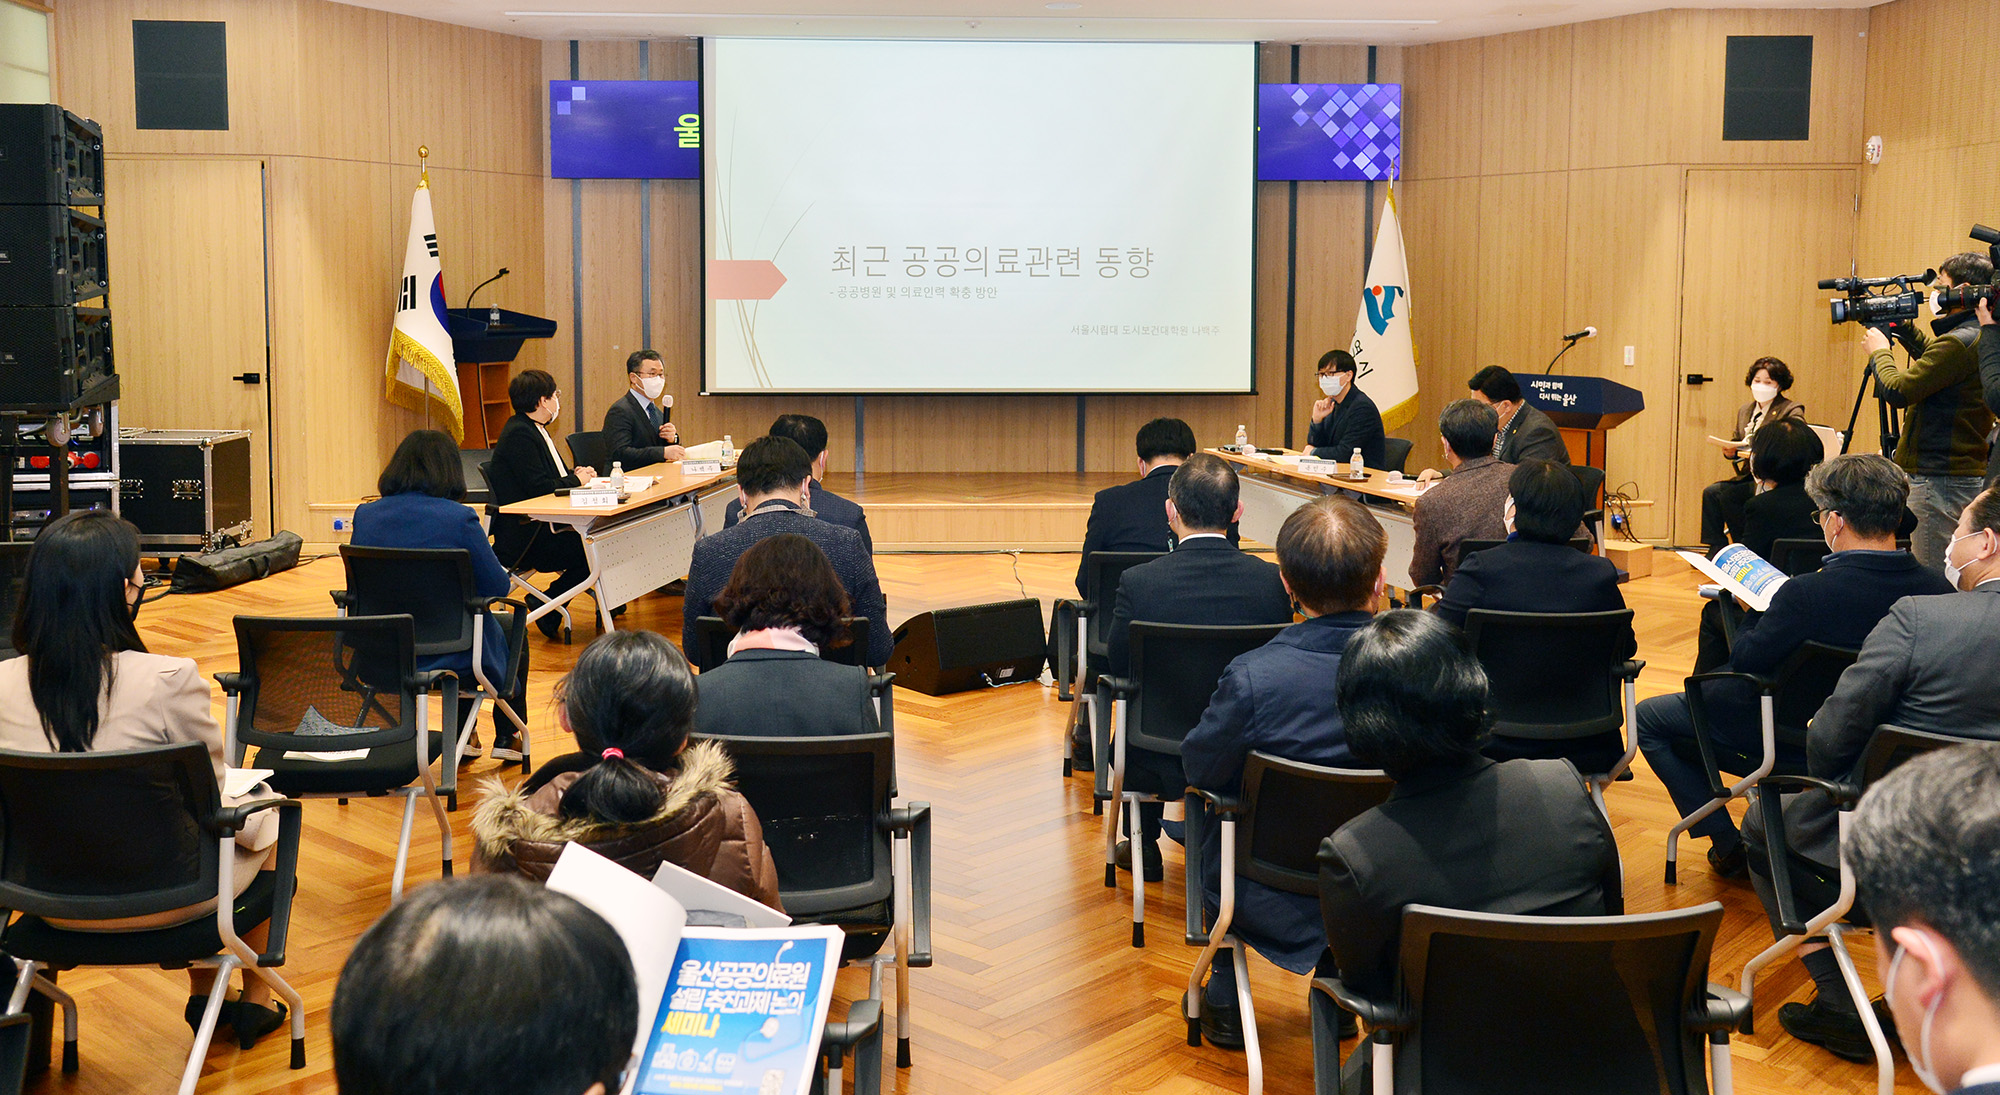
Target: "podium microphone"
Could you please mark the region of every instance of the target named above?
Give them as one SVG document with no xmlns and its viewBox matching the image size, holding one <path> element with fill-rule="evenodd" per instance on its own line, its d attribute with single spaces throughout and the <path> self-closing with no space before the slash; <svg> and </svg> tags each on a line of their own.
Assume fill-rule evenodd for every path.
<svg viewBox="0 0 2000 1095">
<path fill-rule="evenodd" d="M 1565 344 L 1544 370 L 1544 375 L 1548 375 L 1562 356 L 1580 340 L 1595 337 L 1599 330 L 1593 326 L 1588 326 L 1580 331 L 1563 336 Z"/>
<path fill-rule="evenodd" d="M 1578 332 L 1563 336 L 1565 340 L 1572 343 L 1581 340 L 1594 337 L 1598 334 L 1598 329 L 1593 326 L 1588 326 Z"/>
<path fill-rule="evenodd" d="M 468 295 L 465 307 L 470 309 L 472 300 L 479 290 L 494 282 L 507 276 L 510 272 L 508 268 L 502 267 L 494 276 L 476 286 Z"/>
</svg>

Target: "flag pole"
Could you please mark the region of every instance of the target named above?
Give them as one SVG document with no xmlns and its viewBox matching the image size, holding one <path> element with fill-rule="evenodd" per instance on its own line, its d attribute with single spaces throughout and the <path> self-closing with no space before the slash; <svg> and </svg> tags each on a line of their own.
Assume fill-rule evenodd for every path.
<svg viewBox="0 0 2000 1095">
<path fill-rule="evenodd" d="M 420 177 L 418 185 L 419 189 L 427 189 L 429 185 L 427 167 L 428 149 L 427 145 L 420 145 L 418 151 L 420 171 Z"/>
</svg>

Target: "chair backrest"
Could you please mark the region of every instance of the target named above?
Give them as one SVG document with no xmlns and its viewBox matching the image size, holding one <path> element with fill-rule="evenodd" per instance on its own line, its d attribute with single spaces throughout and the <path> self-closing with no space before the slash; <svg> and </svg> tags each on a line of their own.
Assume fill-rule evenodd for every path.
<svg viewBox="0 0 2000 1095">
<path fill-rule="evenodd" d="M 735 785 L 756 812 L 777 868 L 781 898 L 786 911 L 797 919 L 854 910 L 887 902 L 893 891 L 893 873 L 887 815 L 891 805 L 894 758 L 893 735 L 888 733 L 818 737 L 715 737 L 735 762 Z"/>
<path fill-rule="evenodd" d="M 1414 1024 L 1396 1055 L 1397 1092 L 1457 1093 L 1632 1092 L 1696 1095 L 1707 1091 L 1705 1039 L 1687 1021 L 1705 994 L 1711 954 L 1724 911 L 1718 902 L 1691 908 L 1630 916 L 1584 917 L 1513 916 L 1410 905 L 1404 909 L 1399 960 L 1401 990 Z"/>
<path fill-rule="evenodd" d="M 1406 472 L 1408 458 L 1413 448 L 1413 443 L 1408 439 L 1390 437 L 1385 439 L 1384 448 L 1384 471 Z"/>
<path fill-rule="evenodd" d="M 1085 599 L 1094 606 L 1087 635 L 1088 652 L 1102 656 L 1108 655 L 1108 643 L 1116 595 L 1123 571 L 1164 556 L 1166 552 L 1096 551 L 1084 558 Z"/>
<path fill-rule="evenodd" d="M 412 615 L 415 629 L 415 653 L 420 657 L 470 651 L 478 622 L 473 606 L 479 599 L 470 553 L 464 548 L 428 549 L 366 547 L 344 544 L 338 548 L 346 571 L 349 614 L 360 616 Z"/>
<path fill-rule="evenodd" d="M 1586 512 L 1599 509 L 1602 505 L 1602 492 L 1606 479 L 1605 469 L 1589 465 L 1571 464 L 1570 468 L 1581 485 Z"/>
<path fill-rule="evenodd" d="M 1223 625 L 1168 624 L 1134 620 L 1130 627 L 1130 675 L 1139 688 L 1129 705 L 1125 726 L 1130 746 L 1178 755 L 1183 737 L 1199 722 L 1226 667 L 1238 656 L 1265 644 L 1291 624 Z"/>
<path fill-rule="evenodd" d="M 609 475 L 612 458 L 608 443 L 603 433 L 598 431 L 581 431 L 567 435 L 565 442 L 575 463 L 593 468 L 600 475 Z M 630 471 L 637 469 L 624 469 Z"/>
<path fill-rule="evenodd" d="M 412 738 L 419 708 L 415 684 L 415 622 L 409 614 L 320 618 L 282 618 L 236 617 L 241 687 L 232 734 L 236 742 L 263 747 L 299 748 L 317 752 L 377 748 Z"/>
<path fill-rule="evenodd" d="M 1869 738 L 1857 767 L 1860 785 L 1866 789 L 1908 760 L 1927 752 L 1963 744 L 1976 739 L 1915 730 L 1888 724 L 1877 725 Z"/>
<path fill-rule="evenodd" d="M 695 621 L 696 648 L 693 661 L 698 670 L 707 671 L 723 664 L 728 658 L 727 644 L 736 636 L 736 630 L 719 617 L 703 616 Z M 822 650 L 821 659 L 839 664 L 861 666 L 867 653 L 870 628 L 867 617 L 843 617 L 850 639 L 846 645 Z"/>
<path fill-rule="evenodd" d="M 1774 698 L 1774 719 L 1778 740 L 1801 746 L 1805 745 L 1808 723 L 1833 692 L 1845 670 L 1858 658 L 1858 650 L 1808 640 L 1778 670 Z"/>
<path fill-rule="evenodd" d="M 485 490 L 486 499 L 484 507 L 484 512 L 489 521 L 499 513 L 499 505 L 494 501 L 491 483 L 491 473 L 492 463 L 489 459 L 479 463 L 477 467 L 478 476 L 481 484 Z"/>
<path fill-rule="evenodd" d="M 1474 608 L 1467 613 L 1465 635 L 1489 677 L 1489 705 L 1495 735 L 1542 740 L 1560 740 L 1591 736 L 1620 728 L 1624 718 L 1618 670 L 1624 659 L 1617 657 L 1634 615 L 1631 609 L 1586 613 L 1545 613 L 1511 612 Z"/>
<path fill-rule="evenodd" d="M 10 621 L 14 618 L 21 584 L 25 574 L 27 557 L 33 543 L 0 543 L 0 621 Z M 10 627 L 0 627 L 0 660 L 12 656 L 15 652 L 12 644 Z"/>
<path fill-rule="evenodd" d="M 463 501 L 469 504 L 482 506 L 491 501 L 490 485 L 486 484 L 480 476 L 480 469 L 490 461 L 492 449 L 461 449 L 459 452 L 463 474 L 467 487 L 467 492 Z"/>
<path fill-rule="evenodd" d="M 1319 892 L 1318 850 L 1324 839 L 1347 822 L 1386 801 L 1395 783 L 1380 770 L 1353 770 L 1324 767 L 1253 751 L 1246 760 L 1242 778 L 1243 811 L 1235 845 L 1237 875 L 1286 892 L 1314 897 Z"/>
<path fill-rule="evenodd" d="M 1769 562 L 1787 575 L 1792 576 L 1816 572 L 1820 568 L 1823 558 L 1832 551 L 1821 537 L 1804 538 L 1782 538 L 1773 540 Z"/>
<path fill-rule="evenodd" d="M 1502 540 L 1468 539 L 1460 542 L 1459 558 L 1461 563 L 1468 557 L 1477 552 L 1500 546 L 1508 541 Z M 1594 546 L 1590 537 L 1578 536 L 1568 541 L 1569 546 L 1586 555 L 1594 553 Z"/>
<path fill-rule="evenodd" d="M 134 750 L 93 753 L 35 753 L 0 751 L 0 907 L 39 916 L 86 920 L 119 918 L 168 911 L 216 898 L 218 838 L 203 827 L 219 808 L 219 793 L 206 746 L 197 741 Z"/>
</svg>

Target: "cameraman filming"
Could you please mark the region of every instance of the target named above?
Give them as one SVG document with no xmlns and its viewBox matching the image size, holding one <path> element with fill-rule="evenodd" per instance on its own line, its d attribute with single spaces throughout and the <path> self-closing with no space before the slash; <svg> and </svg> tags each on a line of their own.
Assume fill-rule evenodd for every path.
<svg viewBox="0 0 2000 1095">
<path fill-rule="evenodd" d="M 1878 395 L 1891 404 L 1907 408 L 1894 460 L 1912 478 L 1908 504 L 1919 520 L 1911 550 L 1926 567 L 1942 570 L 1947 546 L 1961 512 L 1982 490 L 1986 473 L 1987 437 L 1994 418 L 1982 398 L 1978 346 L 1982 340 L 1978 316 L 1963 307 L 1939 314 L 1932 324 L 1932 334 L 1913 333 L 1921 353 L 1904 368 L 1894 363 L 1889 337 L 1877 328 L 1868 328 L 1862 337 L 1878 380 Z M 1987 256 L 1970 252 L 1954 255 L 1940 264 L 1934 290 L 1990 282 L 1995 268 Z M 1930 301 L 1937 313 L 1938 299 L 1934 291 Z"/>
</svg>

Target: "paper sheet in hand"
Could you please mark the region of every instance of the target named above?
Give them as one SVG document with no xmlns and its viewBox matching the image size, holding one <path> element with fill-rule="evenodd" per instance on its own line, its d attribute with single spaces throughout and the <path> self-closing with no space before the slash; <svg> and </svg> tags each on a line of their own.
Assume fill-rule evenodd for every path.
<svg viewBox="0 0 2000 1095">
<path fill-rule="evenodd" d="M 574 842 L 565 845 L 547 882 L 548 888 L 570 895 L 598 913 L 617 931 L 630 953 L 637 981 L 639 1020 L 635 1051 L 643 1051 L 653 1030 L 656 1013 L 672 975 L 674 959 L 687 918 L 686 909 L 669 894 L 640 875 Z"/>
<path fill-rule="evenodd" d="M 723 446 L 721 440 L 716 440 L 695 445 L 685 446 L 685 460 L 721 460 L 723 453 Z"/>
<path fill-rule="evenodd" d="M 274 774 L 272 770 L 264 769 L 248 769 L 226 768 L 220 792 L 224 798 L 236 798 L 249 794 L 260 782 Z"/>
<path fill-rule="evenodd" d="M 1757 612 L 1768 611 L 1772 597 L 1788 579 L 1784 573 L 1742 545 L 1729 545 L 1718 552 L 1713 561 L 1697 552 L 1681 551 L 1677 553 L 1699 572 L 1743 601 L 1745 605 Z"/>
<path fill-rule="evenodd" d="M 674 898 L 691 914 L 697 912 L 715 913 L 741 918 L 749 928 L 776 928 L 791 925 L 791 917 L 762 903 L 669 862 L 662 861 L 653 878 L 653 884 Z"/>
</svg>

